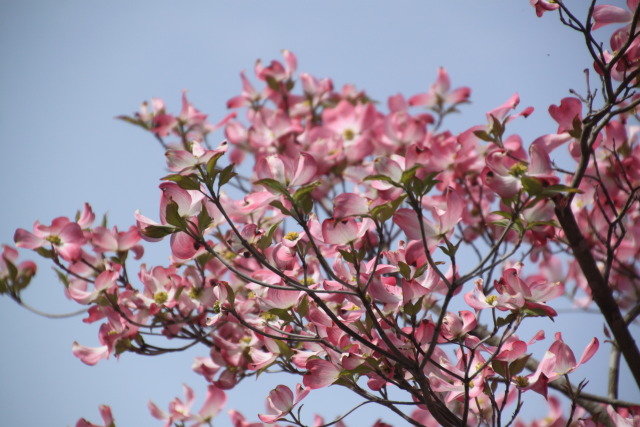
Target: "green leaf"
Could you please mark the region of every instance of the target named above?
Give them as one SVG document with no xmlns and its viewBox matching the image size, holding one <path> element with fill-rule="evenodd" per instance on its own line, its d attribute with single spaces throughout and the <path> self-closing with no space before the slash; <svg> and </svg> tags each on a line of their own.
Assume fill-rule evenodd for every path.
<svg viewBox="0 0 640 427">
<path fill-rule="evenodd" d="M 256 184 L 265 186 L 265 187 L 273 190 L 281 194 L 286 196 L 287 198 L 291 199 L 290 193 L 287 188 L 277 181 L 269 178 L 265 178 L 260 180 L 256 182 Z"/>
<path fill-rule="evenodd" d="M 421 164 L 417 164 L 402 172 L 401 179 L 401 183 L 405 184 L 411 180 L 415 175 L 418 169 L 419 169 L 424 166 Z"/>
<path fill-rule="evenodd" d="M 279 222 L 271 226 L 267 233 L 263 234 L 258 241 L 257 245 L 261 250 L 265 250 L 266 249 L 272 244 L 273 240 L 273 236 L 275 232 L 278 228 L 282 222 L 282 221 Z"/>
<path fill-rule="evenodd" d="M 299 203 L 303 211 L 307 214 L 309 214 L 313 209 L 313 205 L 314 207 L 313 201 L 310 195 L 306 194 Z"/>
<path fill-rule="evenodd" d="M 40 247 L 35 250 L 38 254 L 44 258 L 51 259 L 55 258 L 55 254 L 53 250 L 45 249 L 47 248 Z"/>
<path fill-rule="evenodd" d="M 581 193 L 583 192 L 579 189 L 559 184 L 558 184 L 547 187 L 544 188 L 540 195 L 543 196 L 554 196 L 558 194 L 567 193 Z"/>
<path fill-rule="evenodd" d="M 491 212 L 491 214 L 499 215 L 500 216 L 509 220 L 510 220 L 513 218 L 513 214 L 511 212 L 503 211 L 499 211 L 501 210 L 497 211 Z"/>
<path fill-rule="evenodd" d="M 219 159 L 223 154 L 224 153 L 217 153 L 207 162 L 206 166 L 206 170 L 209 175 L 215 175 L 217 162 Z"/>
<path fill-rule="evenodd" d="M 391 178 L 385 175 L 379 174 L 375 174 L 377 175 L 371 175 L 364 178 L 364 181 L 371 181 L 375 180 L 382 181 L 386 182 L 392 185 L 397 187 L 401 187 L 402 186 L 391 179 Z"/>
<path fill-rule="evenodd" d="M 536 221 L 528 223 L 526 229 L 529 230 L 539 226 L 551 226 L 555 228 L 560 228 L 559 224 L 555 221 L 554 220 L 551 220 L 547 221 Z"/>
<path fill-rule="evenodd" d="M 516 313 L 512 312 L 506 318 L 498 317 L 496 323 L 498 327 L 501 327 L 509 324 L 516 320 L 517 316 Z"/>
<path fill-rule="evenodd" d="M 228 182 L 238 174 L 233 171 L 235 165 L 233 164 L 229 164 L 228 166 L 223 169 L 220 173 L 218 185 L 218 187 L 220 187 Z"/>
<path fill-rule="evenodd" d="M 277 200 L 270 202 L 270 206 L 272 206 L 280 210 L 284 215 L 291 216 L 291 212 L 286 208 L 280 200 Z"/>
<path fill-rule="evenodd" d="M 509 365 L 509 372 L 511 376 L 513 376 L 517 375 L 521 372 L 523 371 L 530 356 L 531 355 L 526 355 L 516 360 Z"/>
<path fill-rule="evenodd" d="M 490 223 L 499 227 L 506 228 L 510 226 L 508 225 L 511 225 L 511 229 L 518 231 L 518 233 L 522 235 L 523 234 L 525 230 L 520 219 L 518 219 L 513 222 L 510 220 L 504 219 L 493 221 Z"/>
<path fill-rule="evenodd" d="M 280 91 L 280 87 L 279 86 L 278 81 L 271 76 L 266 76 L 266 80 L 267 84 L 269 87 L 270 88 L 276 92 L 278 92 Z"/>
<path fill-rule="evenodd" d="M 478 130 L 473 132 L 478 138 L 484 141 L 489 142 L 493 142 L 494 140 L 494 138 L 489 135 L 486 131 L 482 130 Z"/>
<path fill-rule="evenodd" d="M 165 216 L 167 223 L 176 227 L 180 229 L 185 229 L 186 225 L 185 221 L 179 213 L 179 208 L 177 202 L 171 201 L 167 206 L 165 212 Z"/>
<path fill-rule="evenodd" d="M 549 315 L 544 309 L 540 308 L 534 308 L 526 307 L 522 309 L 522 311 L 527 317 L 549 317 L 552 321 L 554 317 L 549 316 Z"/>
<path fill-rule="evenodd" d="M 572 130 L 569 131 L 569 135 L 574 138 L 579 140 L 582 136 L 582 122 L 578 116 L 575 116 L 572 122 Z"/>
<path fill-rule="evenodd" d="M 137 118 L 133 118 L 128 116 L 122 115 L 114 117 L 117 118 L 115 119 L 121 120 L 134 125 L 139 126 L 146 130 L 150 130 L 146 123 L 141 120 Z"/>
<path fill-rule="evenodd" d="M 342 256 L 344 260 L 350 263 L 355 264 L 355 259 L 354 254 L 349 251 L 338 249 L 338 251 Z"/>
<path fill-rule="evenodd" d="M 527 193 L 533 196 L 537 196 L 541 194 L 545 187 L 542 184 L 539 179 L 527 176 L 522 176 L 521 181 L 523 187 Z"/>
<path fill-rule="evenodd" d="M 506 362 L 497 360 L 493 360 L 491 364 L 493 370 L 497 373 L 504 378 L 508 377 L 507 376 L 507 366 Z"/>
<path fill-rule="evenodd" d="M 491 117 L 493 122 L 492 125 L 492 132 L 496 137 L 500 138 L 504 133 L 505 128 L 503 123 L 494 116 L 492 114 Z"/>
<path fill-rule="evenodd" d="M 285 342 L 281 340 L 274 340 L 276 344 L 281 355 L 288 359 L 292 357 L 294 353 L 290 346 Z"/>
<path fill-rule="evenodd" d="M 204 231 L 211 224 L 212 220 L 206 208 L 206 204 L 203 200 L 201 204 L 202 206 L 200 212 L 198 215 L 198 226 L 200 230 L 200 231 Z"/>
<path fill-rule="evenodd" d="M 313 182 L 308 184 L 301 187 L 297 190 L 295 192 L 293 196 L 293 200 L 297 202 L 307 196 L 316 188 L 320 185 L 321 185 L 321 181 L 315 181 Z"/>
<path fill-rule="evenodd" d="M 422 308 L 422 302 L 423 298 L 421 297 L 415 304 L 410 301 L 407 302 L 403 307 L 404 312 L 408 315 L 410 316 L 414 316 L 418 314 Z"/>
<path fill-rule="evenodd" d="M 371 216 L 376 220 L 381 222 L 385 222 L 390 219 L 397 210 L 407 196 L 407 194 L 404 194 L 394 200 L 375 207 L 371 211 Z"/>
<path fill-rule="evenodd" d="M 399 260 L 398 265 L 399 271 L 403 278 L 407 280 L 411 280 L 411 270 L 409 265 Z"/>
<path fill-rule="evenodd" d="M 422 180 L 422 185 L 423 187 L 421 195 L 425 195 L 431 191 L 437 184 L 441 182 L 440 180 L 435 179 L 435 177 L 441 172 L 433 172 L 425 176 Z"/>
<path fill-rule="evenodd" d="M 200 183 L 198 182 L 198 178 L 196 174 L 184 175 L 175 174 L 169 175 L 161 179 L 174 182 L 181 188 L 187 190 L 200 190 Z"/>
<path fill-rule="evenodd" d="M 150 225 L 145 228 L 146 229 L 141 230 L 141 233 L 148 237 L 153 238 L 162 238 L 168 235 L 173 234 L 176 230 L 174 227 Z"/>
<path fill-rule="evenodd" d="M 291 322 L 293 319 L 291 315 L 288 311 L 289 310 L 278 308 L 273 308 L 269 310 L 268 309 L 268 313 L 274 315 L 278 317 L 282 320 L 286 322 Z"/>
<path fill-rule="evenodd" d="M 229 304 L 233 307 L 235 304 L 235 294 L 232 287 L 226 282 L 220 282 L 220 285 L 225 287 L 226 290 L 228 295 L 228 300 Z"/>
<path fill-rule="evenodd" d="M 61 271 L 59 269 L 53 268 L 53 269 L 56 273 L 61 283 L 67 288 L 69 287 L 69 281 L 67 276 Z"/>
<path fill-rule="evenodd" d="M 300 300 L 300 303 L 298 304 L 297 311 L 300 316 L 303 317 L 307 316 L 309 308 L 309 302 L 307 297 L 303 296 Z"/>
<path fill-rule="evenodd" d="M 417 269 L 413 276 L 413 278 L 415 278 L 419 277 L 423 274 L 425 273 L 429 266 L 428 263 L 425 262 L 422 266 Z"/>
<path fill-rule="evenodd" d="M 14 263 L 10 261 L 6 258 L 3 258 L 5 262 L 5 264 L 8 270 L 10 279 L 13 281 L 16 281 L 18 276 L 18 270 Z"/>
</svg>

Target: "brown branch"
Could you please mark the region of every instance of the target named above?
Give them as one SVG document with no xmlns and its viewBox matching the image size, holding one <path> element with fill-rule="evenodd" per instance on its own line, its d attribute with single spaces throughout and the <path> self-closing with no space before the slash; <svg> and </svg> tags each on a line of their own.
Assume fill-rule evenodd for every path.
<svg viewBox="0 0 640 427">
<path fill-rule="evenodd" d="M 640 387 L 640 352 L 631 334 L 609 287 L 597 265 L 589 244 L 584 237 L 577 223 L 568 200 L 565 196 L 560 196 L 555 199 L 556 204 L 555 211 L 558 221 L 562 228 L 574 255 L 586 279 L 592 294 L 593 299 L 603 315 L 615 339 L 617 345 L 620 349 L 638 386 Z"/>
</svg>

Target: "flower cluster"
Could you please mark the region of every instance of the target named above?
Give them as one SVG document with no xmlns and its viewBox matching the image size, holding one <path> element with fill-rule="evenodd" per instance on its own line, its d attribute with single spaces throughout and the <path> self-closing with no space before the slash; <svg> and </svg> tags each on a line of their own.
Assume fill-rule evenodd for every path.
<svg viewBox="0 0 640 427">
<path fill-rule="evenodd" d="M 193 414 L 194 391 L 185 385 L 185 401 L 174 399 L 166 412 L 149 403 L 151 414 L 168 425 L 209 425 L 226 401 L 225 392 L 246 378 L 278 369 L 302 377 L 294 392 L 283 384 L 270 391 L 262 423 L 287 422 L 302 425 L 298 403 L 316 389 L 334 385 L 346 387 L 371 402 L 381 403 L 415 425 L 496 425 L 520 413 L 523 393 L 537 392 L 549 400 L 551 425 L 566 425 L 557 397 L 547 395 L 549 388 L 560 389 L 581 406 L 576 412 L 585 426 L 604 414 L 621 425 L 638 416 L 637 408 L 582 407 L 579 390 L 569 383 L 569 375 L 592 358 L 600 343 L 593 337 L 578 362 L 559 331 L 549 347 L 533 346 L 546 337 L 543 330 L 526 339 L 518 334 L 522 324 L 553 326 L 555 299 L 565 296 L 580 307 L 604 301 L 584 266 L 591 261 L 607 285 L 606 292 L 623 311 L 639 304 L 640 217 L 638 207 L 640 148 L 635 129 L 627 125 L 640 99 L 631 88 L 636 79 L 637 1 L 628 1 L 631 12 L 609 5 L 593 9 L 588 31 L 614 22 L 633 22 L 614 33 L 611 53 L 603 51 L 597 69 L 606 81 L 618 80 L 628 90 L 614 89 L 607 118 L 592 109 L 592 99 L 566 98 L 548 109 L 559 129 L 528 144 L 506 129 L 533 113 L 532 107 L 520 109 L 518 93 L 487 113 L 480 123 L 458 133 L 441 129 L 446 118 L 470 100 L 469 87 L 452 88 L 447 70 L 440 68 L 435 82 L 424 92 L 409 97 L 393 95 L 384 107 L 350 84 L 336 90 L 333 81 L 298 72 L 295 54 L 284 50 L 283 61 L 257 62 L 253 81 L 242 72 L 242 93 L 226 103 L 233 112 L 214 125 L 184 97 L 180 114 L 171 114 L 159 98 L 143 104 L 138 114 L 120 117 L 153 133 L 165 148 L 168 173 L 160 187 L 160 206 L 157 221 L 136 211 L 136 225 L 126 231 L 94 225 L 95 217 L 89 205 L 72 220 L 62 216 L 46 226 L 36 222 L 31 232 L 20 228 L 15 234 L 16 246 L 34 250 L 58 266 L 68 297 L 88 308 L 87 323 L 101 322 L 98 348 L 74 343 L 73 353 L 88 365 L 126 352 L 153 355 L 202 343 L 209 353 L 196 359 L 192 369 L 209 384 L 205 405 Z M 6 246 L 0 259 L 0 292 L 19 294 L 36 271 L 34 263 L 17 263 L 17 251 Z M 171 256 L 169 266 L 139 266 L 137 282 L 130 274 L 129 253 L 137 260 L 144 254 L 139 240 L 156 241 L 169 237 Z M 578 163 L 573 173 L 556 167 L 551 157 L 562 146 Z M 532 1 L 538 15 L 555 9 L 567 14 L 562 2 Z M 258 426 L 233 410 L 230 415 L 235 426 Z M 215 148 L 208 139 L 219 129 L 226 139 Z M 405 392 L 404 410 L 387 392 Z M 563 272 L 560 252 L 575 254 Z M 104 425 L 114 425 L 110 411 L 103 410 Z M 156 337 L 160 334 L 178 345 L 166 346 Z M 591 258 L 577 251 L 586 244 Z M 94 425 L 81 419 L 77 426 Z M 325 424 L 319 416 L 313 425 Z"/>
</svg>

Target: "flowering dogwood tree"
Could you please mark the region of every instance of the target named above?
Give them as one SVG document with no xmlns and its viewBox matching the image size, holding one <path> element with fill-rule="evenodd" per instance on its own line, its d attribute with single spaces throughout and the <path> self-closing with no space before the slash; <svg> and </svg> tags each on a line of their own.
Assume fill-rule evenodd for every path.
<svg viewBox="0 0 640 427">
<path fill-rule="evenodd" d="M 619 376 L 628 371 L 640 387 L 640 352 L 630 330 L 640 313 L 640 201 L 640 144 L 637 133 L 640 44 L 638 0 L 627 0 L 626 8 L 592 2 L 584 19 L 577 18 L 563 1 L 530 0 L 538 16 L 556 12 L 564 25 L 582 34 L 594 64 L 584 89 L 548 108 L 558 128 L 528 143 L 509 131 L 509 123 L 532 115 L 533 108 L 520 108 L 517 93 L 486 115 L 486 120 L 457 135 L 444 129 L 446 119 L 470 100 L 470 88 L 453 88 L 445 68 L 424 94 L 390 96 L 385 108 L 351 85 L 336 90 L 331 80 L 297 72 L 296 56 L 284 50 L 282 62 L 256 63 L 254 80 L 242 74 L 242 93 L 226 102 L 232 114 L 213 124 L 183 96 L 181 112 L 171 114 L 159 98 L 143 104 L 138 114 L 120 118 L 150 131 L 165 151 L 169 173 L 162 179 L 159 214 L 135 212 L 136 224 L 125 231 L 98 223 L 88 203 L 73 219 L 64 217 L 15 232 L 15 246 L 33 250 L 56 266 L 68 297 L 86 307 L 85 323 L 101 322 L 98 348 L 74 342 L 73 354 L 89 365 L 127 353 L 154 355 L 199 346 L 208 350 L 192 366 L 208 384 L 203 408 L 194 410 L 195 391 L 184 385 L 184 400 L 176 397 L 165 410 L 150 401 L 150 414 L 168 426 L 210 426 L 224 407 L 226 396 L 242 379 L 280 371 L 300 378 L 295 388 L 280 384 L 266 396 L 266 410 L 257 415 L 261 422 L 251 423 L 235 410 L 228 411 L 234 427 L 268 424 L 309 425 L 300 403 L 322 387 L 345 387 L 362 398 L 362 404 L 382 405 L 412 425 L 620 426 L 640 424 L 640 404 L 619 396 Z M 571 349 L 549 322 L 558 316 L 554 299 L 569 298 L 578 308 L 599 310 L 606 325 L 607 349 L 595 338 L 586 340 L 582 349 Z M 22 304 L 21 293 L 37 271 L 33 261 L 20 261 L 17 249 L 5 245 L 0 258 L 0 291 Z M 609 370 L 609 387 L 600 394 L 585 393 L 585 382 L 571 374 L 599 351 L 610 351 Z M 169 238 L 172 258 L 168 265 L 134 267 L 143 256 L 142 239 L 151 242 Z M 548 400 L 549 413 L 544 420 L 525 421 L 518 415 L 535 392 Z M 116 425 L 109 406 L 100 406 L 103 427 Z M 611 24 L 618 25 L 606 45 L 596 31 Z M 570 167 L 560 167 L 553 159 L 564 150 L 574 162 Z M 346 423 L 350 419 L 325 420 L 318 414 L 311 423 L 316 426 Z M 221 144 L 211 140 L 217 129 L 227 137 Z M 81 418 L 77 427 L 98 425 Z M 561 396 L 571 404 L 563 411 Z"/>
</svg>

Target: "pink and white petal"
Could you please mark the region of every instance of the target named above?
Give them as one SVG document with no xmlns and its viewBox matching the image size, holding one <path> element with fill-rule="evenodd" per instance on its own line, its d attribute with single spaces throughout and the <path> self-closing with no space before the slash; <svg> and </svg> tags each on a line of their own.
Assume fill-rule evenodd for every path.
<svg viewBox="0 0 640 427">
<path fill-rule="evenodd" d="M 599 343 L 598 339 L 594 337 L 590 343 L 588 344 L 583 353 L 581 356 L 580 360 L 578 362 L 577 366 L 579 366 L 585 363 L 590 360 L 597 351 L 599 347 Z"/>
<path fill-rule="evenodd" d="M 334 198 L 333 204 L 334 208 L 333 217 L 339 219 L 350 216 L 354 216 L 365 215 L 369 213 L 369 201 L 364 197 L 355 193 L 342 193 Z"/>
<path fill-rule="evenodd" d="M 292 186 L 298 186 L 307 184 L 313 180 L 316 176 L 317 168 L 317 164 L 313 156 L 308 153 L 304 152 L 300 154 L 294 176 L 290 184 Z"/>
<path fill-rule="evenodd" d="M 14 237 L 14 241 L 18 247 L 29 249 L 34 249 L 39 248 L 48 243 L 47 241 L 34 235 L 34 234 L 24 229 L 20 228 L 15 231 Z"/>
<path fill-rule="evenodd" d="M 215 417 L 219 413 L 226 403 L 227 397 L 223 390 L 213 385 L 209 385 L 204 404 L 198 414 L 203 419 L 210 419 Z"/>
<path fill-rule="evenodd" d="M 597 5 L 593 10 L 593 14 L 594 24 L 591 30 L 595 30 L 604 26 L 615 23 L 626 23 L 631 21 L 632 15 L 630 11 L 611 5 Z"/>
<path fill-rule="evenodd" d="M 322 231 L 323 241 L 328 244 L 345 245 L 355 241 L 358 236 L 358 226 L 356 222 L 353 218 L 347 218 L 342 220 L 328 219 L 324 220 L 322 224 Z"/>
<path fill-rule="evenodd" d="M 111 409 L 108 405 L 100 405 L 99 408 L 100 413 L 104 423 L 104 426 L 107 427 L 114 425 L 114 420 Z"/>
<path fill-rule="evenodd" d="M 457 225 L 461 218 L 465 203 L 461 197 L 457 193 L 451 186 L 447 191 L 446 200 L 446 209 L 444 213 L 440 218 L 440 233 L 445 234 L 452 230 Z"/>
<path fill-rule="evenodd" d="M 74 342 L 72 347 L 72 351 L 75 356 L 79 358 L 82 362 L 88 365 L 92 366 L 96 364 L 103 359 L 107 359 L 109 355 L 109 351 L 107 346 L 105 345 L 98 347 L 87 347 Z"/>
<path fill-rule="evenodd" d="M 299 383 L 296 385 L 295 394 L 294 405 L 301 401 L 303 399 L 310 393 L 311 389 L 312 388 L 306 387 L 305 387 Z"/>
<path fill-rule="evenodd" d="M 334 383 L 340 377 L 340 369 L 330 362 L 322 359 L 312 359 L 307 361 L 306 367 L 308 371 L 303 378 L 303 384 L 311 389 L 316 389 L 328 386 Z"/>
<path fill-rule="evenodd" d="M 61 257 L 67 261 L 71 262 L 76 261 L 80 259 L 82 255 L 82 249 L 80 245 L 73 243 L 65 244 L 59 246 L 54 246 L 55 250 Z"/>
</svg>

